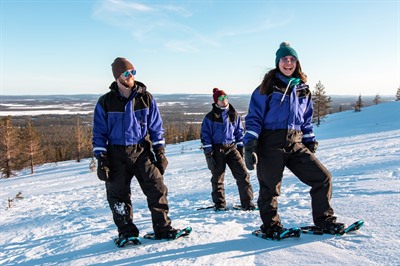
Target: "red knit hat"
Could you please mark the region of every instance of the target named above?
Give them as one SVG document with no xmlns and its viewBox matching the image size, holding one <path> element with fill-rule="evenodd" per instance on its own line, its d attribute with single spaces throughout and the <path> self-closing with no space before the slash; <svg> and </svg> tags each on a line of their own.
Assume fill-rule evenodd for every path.
<svg viewBox="0 0 400 266">
<path fill-rule="evenodd" d="M 213 95 L 214 103 L 216 104 L 218 101 L 218 97 L 222 95 L 228 95 L 222 90 L 217 89 L 219 88 L 214 88 L 213 91 Z"/>
</svg>

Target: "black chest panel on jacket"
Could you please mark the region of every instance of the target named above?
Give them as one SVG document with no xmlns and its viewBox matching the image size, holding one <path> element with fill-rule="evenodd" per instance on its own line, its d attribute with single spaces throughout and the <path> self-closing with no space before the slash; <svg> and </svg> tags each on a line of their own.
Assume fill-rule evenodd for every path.
<svg viewBox="0 0 400 266">
<path fill-rule="evenodd" d="M 213 108 L 206 116 L 208 119 L 214 122 L 220 123 L 224 123 L 223 122 L 222 110 L 215 106 L 215 104 L 213 104 Z M 233 106 L 230 103 L 229 105 L 228 116 L 230 121 L 228 122 L 232 122 L 235 123 L 237 118 L 237 113 Z"/>
<path fill-rule="evenodd" d="M 101 97 L 99 101 L 102 107 L 106 113 L 111 112 L 125 112 L 125 106 L 130 100 L 126 98 L 121 96 L 118 90 L 116 83 L 114 83 L 110 86 L 111 91 Z M 137 94 L 131 101 L 133 101 L 133 110 L 139 110 L 144 109 L 149 107 L 153 98 L 153 97 L 149 92 L 145 91 L 145 92 Z"/>
<path fill-rule="evenodd" d="M 276 78 L 272 80 L 271 85 L 267 93 L 267 95 L 269 95 L 273 92 L 278 92 L 284 94 L 287 86 L 284 82 Z M 303 84 L 299 85 L 302 87 L 299 89 L 297 89 L 296 93 L 297 97 L 301 98 L 302 97 L 306 97 L 311 95 L 311 91 L 309 90 L 309 86 L 303 83 Z M 293 89 L 292 87 L 289 87 L 286 93 L 286 95 L 290 95 L 292 93 Z"/>
</svg>

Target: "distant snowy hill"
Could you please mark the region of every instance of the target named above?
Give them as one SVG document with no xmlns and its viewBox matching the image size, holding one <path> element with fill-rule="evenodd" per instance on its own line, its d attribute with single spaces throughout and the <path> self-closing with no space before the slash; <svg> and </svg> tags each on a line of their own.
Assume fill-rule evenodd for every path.
<svg viewBox="0 0 400 266">
<path fill-rule="evenodd" d="M 359 135 L 400 129 L 400 102 L 389 102 L 382 104 L 376 105 L 361 109 L 361 112 L 347 111 L 333 114 L 326 117 L 321 124 L 320 127 L 315 127 L 316 135 L 318 139 L 334 138 Z"/>
<path fill-rule="evenodd" d="M 342 236 L 321 236 L 304 234 L 299 238 L 271 241 L 254 237 L 250 233 L 261 225 L 258 212 L 229 211 L 216 213 L 211 210 L 196 211 L 197 207 L 211 205 L 211 193 L 210 175 L 198 140 L 167 146 L 167 157 L 170 163 L 165 175 L 165 180 L 169 190 L 170 215 L 174 227 L 192 226 L 194 230 L 190 237 L 173 241 L 154 241 L 144 239 L 142 245 L 118 249 L 111 239 L 117 234 L 106 199 L 104 184 L 89 169 L 89 158 L 80 163 L 69 161 L 38 166 L 34 175 L 30 175 L 28 170 L 20 171 L 16 177 L 0 180 L 0 265 L 310 265 L 314 264 L 331 265 L 400 265 L 399 251 L 400 243 L 399 219 L 400 191 L 400 102 L 390 102 L 366 108 L 357 113 L 351 111 L 329 115 L 322 125 L 315 130 L 319 142 L 318 157 L 332 173 L 334 187 L 332 203 L 339 221 L 350 223 L 363 218 L 366 226 L 356 233 Z M 310 204 L 309 189 L 288 171 L 285 172 L 279 204 L 282 223 L 288 227 L 312 223 Z M 134 179 L 132 186 L 134 220 L 142 235 L 152 230 L 151 219 L 143 194 Z M 237 187 L 229 169 L 225 179 L 228 207 L 239 202 Z M 258 185 L 255 171 L 251 171 L 251 180 L 257 200 L 258 194 Z M 7 198 L 13 198 L 13 207 L 7 209 Z M 24 199 L 14 199 L 20 191 Z"/>
</svg>

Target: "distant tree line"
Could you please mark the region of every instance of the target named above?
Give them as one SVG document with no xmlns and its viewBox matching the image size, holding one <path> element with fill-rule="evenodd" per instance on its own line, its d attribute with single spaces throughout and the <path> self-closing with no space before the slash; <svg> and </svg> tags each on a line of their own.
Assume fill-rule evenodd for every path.
<svg viewBox="0 0 400 266">
<path fill-rule="evenodd" d="M 34 173 L 34 166 L 47 163 L 71 160 L 75 160 L 79 162 L 84 158 L 93 158 L 92 145 L 92 127 L 93 115 L 80 115 L 43 115 L 31 117 L 26 116 L 10 117 L 12 116 L 0 117 L 0 173 L 1 177 L 11 177 L 14 171 L 20 170 L 24 168 L 30 168 L 31 173 Z M 201 122 L 203 115 L 193 118 L 188 121 L 184 117 L 171 113 L 164 114 L 161 112 L 163 116 L 166 144 L 175 144 L 200 138 Z M 323 122 L 323 118 L 328 114 L 333 113 L 331 105 L 332 99 L 326 95 L 324 85 L 319 81 L 312 92 L 314 113 L 313 116 L 313 122 L 318 126 Z M 359 112 L 364 105 L 361 94 L 352 106 L 352 109 Z M 377 94 L 373 100 L 373 104 L 379 104 L 382 98 Z M 396 94 L 396 100 L 400 100 L 400 86 Z M 345 111 L 341 106 L 339 111 Z"/>
<path fill-rule="evenodd" d="M 318 127 L 321 123 L 323 118 L 328 114 L 334 113 L 332 110 L 331 104 L 332 100 L 331 97 L 325 94 L 325 87 L 320 81 L 315 85 L 315 89 L 312 91 L 313 107 L 314 111 L 313 116 L 313 121 Z M 347 107 L 347 111 L 353 109 L 356 112 L 360 112 L 362 108 L 366 105 L 362 99 L 361 93 L 357 100 L 352 105 Z M 381 96 L 378 93 L 371 102 L 376 105 L 382 102 Z M 396 95 L 396 101 L 400 100 L 400 87 L 398 87 Z M 346 111 L 341 105 L 338 112 Z"/>
<path fill-rule="evenodd" d="M 34 166 L 52 162 L 57 162 L 71 160 L 81 161 L 81 159 L 93 157 L 92 146 L 92 115 L 43 115 L 35 117 L 13 117 L 9 116 L 1 118 L 0 123 L 0 175 L 7 178 L 12 176 L 14 171 L 29 167 L 32 174 L 34 173 Z M 172 144 L 200 138 L 200 124 L 168 123 L 164 123 L 166 144 Z"/>
</svg>

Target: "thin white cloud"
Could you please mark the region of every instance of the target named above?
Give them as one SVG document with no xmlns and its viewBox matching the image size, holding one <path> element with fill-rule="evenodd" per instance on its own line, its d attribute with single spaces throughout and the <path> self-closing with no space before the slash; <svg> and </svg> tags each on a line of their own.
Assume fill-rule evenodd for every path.
<svg viewBox="0 0 400 266">
<path fill-rule="evenodd" d="M 266 19 L 262 24 L 258 23 L 259 24 L 253 27 L 247 25 L 239 28 L 231 29 L 218 32 L 218 36 L 223 36 L 234 37 L 244 35 L 261 33 L 275 28 L 279 28 L 289 24 L 291 23 L 291 19 L 281 20 L 280 20 L 276 22 L 269 20 L 271 19 Z"/>
<path fill-rule="evenodd" d="M 193 16 L 193 13 L 185 7 L 161 2 L 139 3 L 131 1 L 113 0 L 99 2 L 94 8 L 93 16 L 98 19 L 108 24 L 130 31 L 135 40 L 145 43 L 148 42 L 164 44 L 165 48 L 176 52 L 191 53 L 198 53 L 204 47 L 221 47 L 222 43 L 226 42 L 226 37 L 238 37 L 246 35 L 260 33 L 277 27 L 281 27 L 289 23 L 291 19 L 276 20 L 280 22 L 274 22 L 269 19 L 265 19 L 263 23 L 258 22 L 255 26 L 244 25 L 237 27 L 231 24 L 229 29 L 218 30 L 215 28 L 204 34 L 189 26 L 188 19 Z"/>
<path fill-rule="evenodd" d="M 174 28 L 179 29 L 181 38 L 179 40 L 175 39 L 176 40 L 167 41 L 165 46 L 169 49 L 174 51 L 178 51 L 188 53 L 196 53 L 202 50 L 200 47 L 220 47 L 221 43 L 212 36 L 200 34 L 191 28 L 184 25 L 175 25 Z"/>
<path fill-rule="evenodd" d="M 191 17 L 192 15 L 192 13 L 186 9 L 178 6 L 166 5 L 164 5 L 160 7 L 162 9 L 176 13 L 182 16 L 183 17 Z"/>
<path fill-rule="evenodd" d="M 172 41 L 165 44 L 165 46 L 171 50 L 174 51 L 186 53 L 195 53 L 199 52 L 199 49 L 194 46 L 191 41 Z"/>
<path fill-rule="evenodd" d="M 129 2 L 118 0 L 108 0 L 104 1 L 101 1 L 99 6 L 95 6 L 95 12 L 107 12 L 105 11 L 114 12 L 135 11 L 146 12 L 150 12 L 154 10 L 152 7 L 139 3 L 133 2 Z"/>
<path fill-rule="evenodd" d="M 191 12 L 180 6 L 154 4 L 154 5 L 138 3 L 129 1 L 113 0 L 106 1 L 103 1 L 94 6 L 93 17 L 108 24 L 121 28 L 124 28 L 131 31 L 132 35 L 136 40 L 144 42 L 153 38 L 161 38 L 159 32 L 171 32 L 171 39 L 173 34 L 173 33 L 185 31 L 183 30 L 186 26 L 174 22 L 176 16 L 186 18 L 191 16 Z"/>
</svg>

